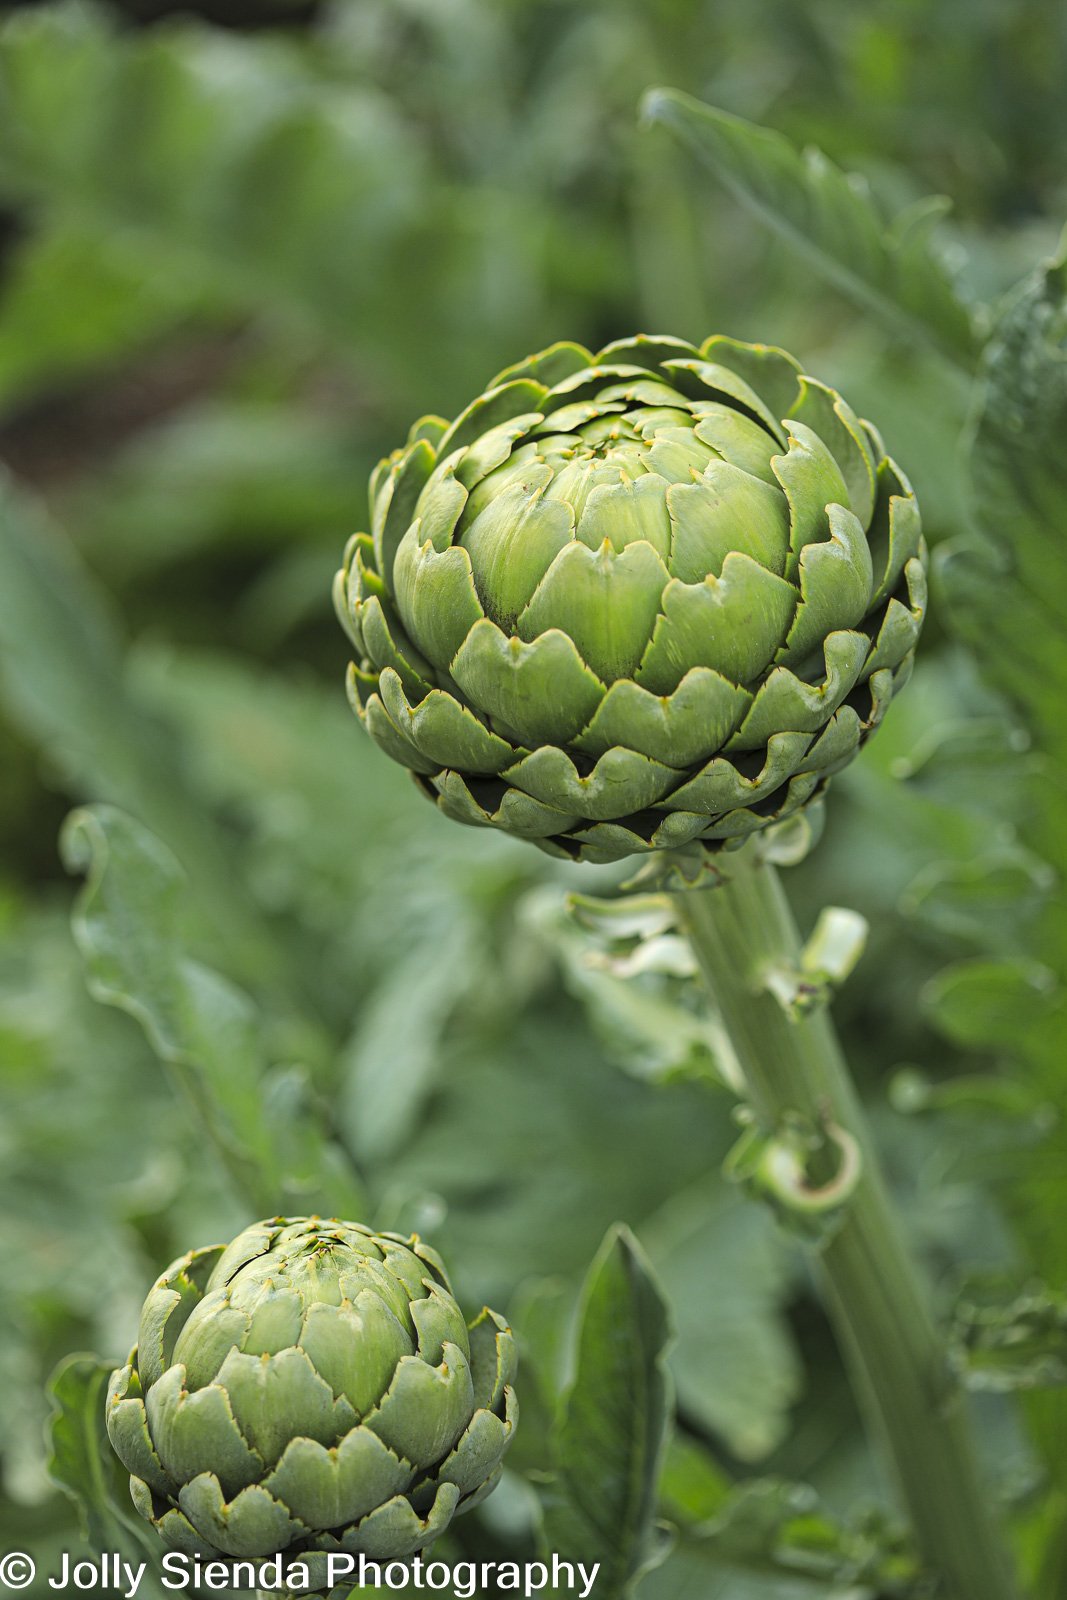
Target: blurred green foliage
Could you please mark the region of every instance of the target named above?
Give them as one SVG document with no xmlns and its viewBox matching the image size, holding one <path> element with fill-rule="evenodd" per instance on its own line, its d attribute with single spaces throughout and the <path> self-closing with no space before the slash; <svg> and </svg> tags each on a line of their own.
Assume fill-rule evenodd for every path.
<svg viewBox="0 0 1067 1600">
<path fill-rule="evenodd" d="M 533 1514 L 519 1474 L 545 1467 L 566 1326 L 581 1278 L 609 1224 L 627 1222 L 650 1249 L 672 1308 L 679 1423 L 660 1491 L 678 1543 L 641 1592 L 805 1600 L 851 1570 L 854 1595 L 919 1593 L 887 1535 L 833 1529 L 788 1487 L 731 1490 L 757 1473 L 813 1483 L 831 1514 L 850 1516 L 881 1494 L 827 1329 L 795 1252 L 759 1209 L 709 1174 L 736 1135 L 685 998 L 666 980 L 592 978 L 584 950 L 544 907 L 611 879 L 445 823 L 359 734 L 342 696 L 345 643 L 328 612 L 328 584 L 344 539 L 364 518 L 366 474 L 421 412 L 451 413 L 505 363 L 564 335 L 596 345 L 640 326 L 698 338 L 713 330 L 785 344 L 874 418 L 916 483 L 932 542 L 953 549 L 972 531 L 972 486 L 957 440 L 973 405 L 957 373 L 853 305 L 636 111 L 647 88 L 667 83 L 823 151 L 865 180 L 886 217 L 935 190 L 957 203 L 939 249 L 965 300 L 989 304 L 1054 244 L 1067 199 L 1067 12 L 1054 0 L 786 4 L 786 0 L 381 0 L 91 4 L 10 8 L 0 24 L 0 451 L 12 470 L 0 504 L 0 1076 L 4 1098 L 0 1222 L 1 1544 L 34 1538 L 40 1556 L 76 1541 L 74 1512 L 45 1475 L 43 1381 L 75 1348 L 124 1355 L 146 1284 L 188 1245 L 231 1236 L 258 1210 L 361 1207 L 366 1221 L 426 1231 L 454 1263 L 462 1297 L 509 1301 L 526 1348 L 525 1419 L 506 1488 L 455 1534 L 468 1548 L 528 1548 Z M 988 620 L 1000 512 L 983 578 L 971 564 L 934 616 L 916 682 L 862 761 L 835 786 L 826 841 L 789 880 L 804 925 L 828 902 L 857 907 L 872 921 L 871 947 L 837 1006 L 912 1235 L 944 1293 L 965 1269 L 1065 1283 L 1062 1031 L 1067 928 L 1048 891 L 1064 860 L 1063 599 L 1016 610 L 1012 637 Z M 1000 1394 L 981 1399 L 983 1439 L 1040 1600 L 1067 1588 L 1067 1419 L 1062 1392 L 1034 1389 L 1023 1416 Z M 984 497 L 1013 493 L 995 417 L 1015 394 L 1010 322 L 985 360 Z M 1038 560 L 1067 504 L 1061 463 L 1032 495 L 1026 535 Z M 1043 441 L 1061 440 L 1065 406 L 1050 374 L 1062 326 L 1025 357 L 1046 408 Z M 72 931 L 56 835 L 71 805 L 66 864 L 92 874 Z M 221 1161 L 203 1138 L 203 1087 L 227 1112 Z M 952 612 L 972 618 L 966 646 L 947 636 Z M 285 1171 L 274 1199 L 261 1186 L 273 1160 Z M 176 1097 L 157 1048 L 189 1092 Z"/>
</svg>

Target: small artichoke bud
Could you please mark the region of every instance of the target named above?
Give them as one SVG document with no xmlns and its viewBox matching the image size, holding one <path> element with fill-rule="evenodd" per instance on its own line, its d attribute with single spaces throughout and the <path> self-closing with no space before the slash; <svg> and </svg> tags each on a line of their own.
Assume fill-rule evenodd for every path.
<svg viewBox="0 0 1067 1600">
<path fill-rule="evenodd" d="M 696 844 L 711 852 L 800 810 L 856 754 L 909 672 L 926 605 L 925 548 L 915 496 L 874 429 L 781 350 L 714 336 L 698 348 L 675 338 L 637 335 L 596 353 L 563 342 L 503 372 L 452 422 L 425 417 L 371 478 L 371 531 L 351 539 L 335 584 L 336 608 L 357 653 L 348 678 L 353 705 L 374 741 L 409 769 L 444 812 L 462 822 L 497 827 L 570 859 L 602 861 Z"/>
<path fill-rule="evenodd" d="M 420 1241 L 337 1220 L 275 1218 L 254 1224 L 229 1244 L 192 1251 L 169 1267 L 147 1295 L 138 1340 L 127 1364 L 112 1375 L 107 1402 L 107 1434 L 131 1477 L 131 1495 L 140 1514 L 155 1526 L 168 1550 L 251 1560 L 280 1554 L 306 1563 L 319 1583 L 331 1552 L 403 1560 L 438 1537 L 456 1513 L 470 1507 L 494 1488 L 516 1421 L 513 1339 L 504 1320 L 487 1308 L 467 1327 L 437 1254 Z"/>
</svg>

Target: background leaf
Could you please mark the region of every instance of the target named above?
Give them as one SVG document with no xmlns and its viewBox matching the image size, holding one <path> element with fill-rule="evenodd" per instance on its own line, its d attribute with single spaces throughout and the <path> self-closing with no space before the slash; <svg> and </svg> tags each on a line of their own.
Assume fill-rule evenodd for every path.
<svg viewBox="0 0 1067 1600">
<path fill-rule="evenodd" d="M 681 1411 L 687 1419 L 725 1441 L 732 1453 L 742 1461 L 764 1460 L 788 1433 L 790 1404 L 797 1398 L 802 1380 L 792 1337 L 781 1313 L 792 1293 L 797 1266 L 770 1213 L 731 1190 L 704 1182 L 675 1196 L 642 1228 L 642 1236 L 672 1306 L 677 1336 L 671 1359 Z"/>
<path fill-rule="evenodd" d="M 212 921 L 238 957 L 261 970 L 276 960 L 255 924 L 248 901 L 228 862 L 224 838 L 192 800 L 173 738 L 127 682 L 123 662 L 123 640 L 105 599 L 69 545 L 50 524 L 39 505 L 21 492 L 10 478 L 0 475 L 0 636 L 5 694 L 9 709 L 30 728 L 64 780 L 131 807 L 163 828 L 198 870 Z"/>
<path fill-rule="evenodd" d="M 545 1539 L 548 1550 L 566 1560 L 601 1563 L 596 1585 L 609 1597 L 628 1595 L 642 1572 L 663 1557 L 654 1526 L 660 1460 L 669 1416 L 669 1389 L 663 1359 L 669 1335 L 666 1308 L 645 1257 L 625 1228 L 610 1232 L 589 1270 L 581 1298 L 574 1377 L 560 1404 L 556 1450 L 556 1483 L 546 1496 Z"/>
<path fill-rule="evenodd" d="M 989 543 L 969 557 L 965 549 L 947 557 L 946 572 L 955 625 L 968 637 L 996 644 L 983 662 L 985 670 L 1015 698 L 1040 745 L 1054 760 L 1060 780 L 1067 769 L 1067 740 L 1061 712 L 1066 668 L 1057 645 L 1067 621 L 1067 566 L 1059 536 L 1067 490 L 1067 468 L 1059 445 L 1067 417 L 1067 259 L 1061 254 L 1017 286 L 1002 308 L 983 358 L 979 410 L 970 452 L 975 515 Z"/>
<path fill-rule="evenodd" d="M 53 1478 L 76 1499 L 83 1515 L 91 1549 L 98 1554 L 136 1551 L 136 1560 L 157 1554 L 158 1546 L 134 1511 L 129 1496 L 129 1477 L 109 1443 L 104 1423 L 106 1393 L 113 1365 L 88 1355 L 70 1356 L 53 1375 L 49 1389 L 55 1408 L 50 1431 L 52 1453 L 49 1464 Z"/>
<path fill-rule="evenodd" d="M 952 971 L 938 981 L 949 1007 L 950 1027 L 968 1032 L 972 1043 L 1007 1046 L 1029 1091 L 1046 1097 L 1051 1112 L 1043 1139 L 1013 1169 L 1005 1186 L 1031 1271 L 1055 1286 L 1067 1275 L 1067 1254 L 1061 1229 L 1049 1226 L 1048 1218 L 1067 1203 L 1062 1043 L 1067 1001 L 1067 917 L 1060 886 L 1067 864 L 1063 819 L 1067 780 L 1067 750 L 1062 715 L 1067 669 L 1062 643 L 1064 620 L 1061 533 L 1067 482 L 1059 441 L 1067 421 L 1067 274 L 1062 251 L 1025 280 L 1005 300 L 985 353 L 970 459 L 976 516 L 982 536 L 948 547 L 940 570 L 947 611 L 959 634 L 970 642 L 983 674 L 1009 697 L 1036 752 L 1028 776 L 1024 842 L 1052 868 L 1053 885 L 1030 917 L 1023 944 L 1031 983 L 1014 984 L 1001 971 L 993 987 L 1008 1004 L 990 1022 L 989 1036 L 978 1038 L 981 1009 L 968 1021 L 965 995 Z M 1047 1495 L 1032 1524 L 1042 1531 L 1033 1559 L 1037 1593 L 1052 1596 L 1067 1579 L 1067 1534 L 1048 1535 L 1067 1494 L 1067 1463 L 1058 1432 L 1067 1417 L 1065 1398 L 1060 1394 L 1027 1407 L 1049 1479 Z"/>
<path fill-rule="evenodd" d="M 861 179 L 846 175 L 817 149 L 799 153 L 786 137 L 670 89 L 655 89 L 644 100 L 644 114 L 650 121 L 662 123 L 678 136 L 764 221 L 795 244 L 835 285 L 911 337 L 930 341 L 967 367 L 975 358 L 976 338 L 971 317 L 931 240 L 931 230 L 942 214 L 942 204 L 934 199 L 899 216 L 889 229 L 882 221 Z"/>
<path fill-rule="evenodd" d="M 161 1060 L 169 1066 L 239 1191 L 260 1215 L 339 1210 L 343 1214 L 360 1210 L 360 1194 L 338 1150 L 328 1148 L 317 1134 L 296 1080 L 276 1077 L 265 1059 L 252 1003 L 222 977 L 190 958 L 183 948 L 180 918 L 182 874 L 172 855 L 143 828 L 110 807 L 74 812 L 64 831 L 63 850 L 69 868 L 88 872 L 88 883 L 75 912 L 75 931 L 95 997 L 138 1018 Z"/>
</svg>

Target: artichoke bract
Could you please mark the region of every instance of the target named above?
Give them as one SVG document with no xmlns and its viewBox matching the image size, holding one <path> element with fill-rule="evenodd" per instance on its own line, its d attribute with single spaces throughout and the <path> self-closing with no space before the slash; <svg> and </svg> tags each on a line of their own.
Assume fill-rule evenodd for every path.
<svg viewBox="0 0 1067 1600">
<path fill-rule="evenodd" d="M 192 1251 L 171 1266 L 153 1286 L 142 1311 L 139 1340 L 126 1366 L 113 1374 L 107 1401 L 107 1434 L 130 1475 L 133 1502 L 173 1551 L 248 1558 L 286 1553 L 321 1568 L 330 1552 L 356 1552 L 373 1559 L 401 1559 L 423 1547 L 494 1487 L 517 1417 L 512 1337 L 504 1319 L 487 1309 L 467 1328 L 438 1256 L 421 1241 L 334 1220 L 277 1218 L 252 1225 L 229 1245 Z"/>
<path fill-rule="evenodd" d="M 698 348 L 676 338 L 637 335 L 594 353 L 564 342 L 503 371 L 453 422 L 425 417 L 371 478 L 372 532 L 351 539 L 335 584 L 335 605 L 359 657 L 349 670 L 349 694 L 366 730 L 453 819 L 502 829 L 569 858 L 608 861 L 637 852 L 699 845 L 714 850 L 799 810 L 857 752 L 909 671 L 926 604 L 925 548 L 915 496 L 871 425 L 782 351 L 715 335 Z"/>
</svg>

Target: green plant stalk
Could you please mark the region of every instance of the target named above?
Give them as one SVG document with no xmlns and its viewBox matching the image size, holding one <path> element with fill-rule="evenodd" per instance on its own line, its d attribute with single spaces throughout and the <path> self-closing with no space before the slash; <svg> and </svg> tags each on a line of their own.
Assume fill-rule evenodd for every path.
<svg viewBox="0 0 1067 1600">
<path fill-rule="evenodd" d="M 736 1052 L 751 1108 L 761 1128 L 772 1134 L 792 1113 L 821 1127 L 834 1124 L 857 1142 L 863 1166 L 836 1226 L 824 1230 L 817 1257 L 826 1303 L 872 1435 L 883 1444 L 922 1556 L 953 1600 L 1010 1600 L 1015 1593 L 1008 1557 L 998 1534 L 990 1492 L 982 1482 L 966 1401 L 933 1318 L 926 1289 L 903 1241 L 855 1089 L 826 1007 L 793 1019 L 765 985 L 773 968 L 797 969 L 801 950 L 796 926 L 774 867 L 754 860 L 743 849 L 727 861 L 728 880 L 712 890 L 692 890 L 674 896 L 677 910 Z"/>
</svg>

